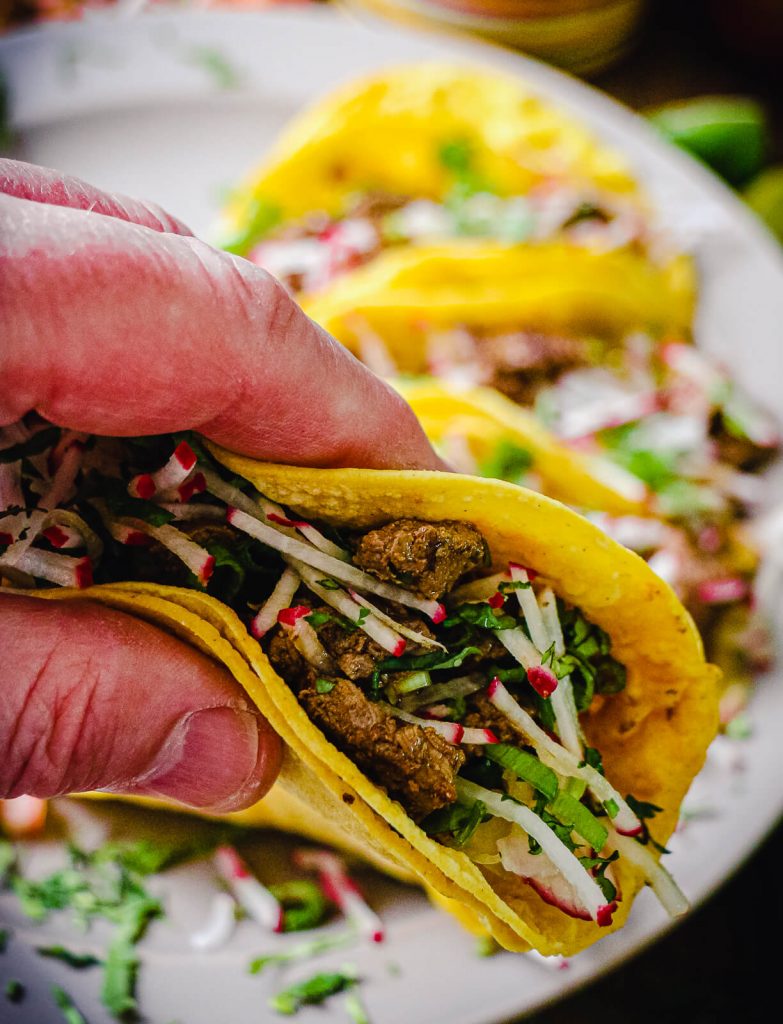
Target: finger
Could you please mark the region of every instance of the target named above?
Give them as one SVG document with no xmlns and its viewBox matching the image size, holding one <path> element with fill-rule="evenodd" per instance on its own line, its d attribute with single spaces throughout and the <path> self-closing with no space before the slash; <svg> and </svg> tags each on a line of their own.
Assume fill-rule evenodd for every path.
<svg viewBox="0 0 783 1024">
<path fill-rule="evenodd" d="M 0 424 L 12 422 L 32 408 L 54 423 L 93 433 L 131 435 L 195 428 L 224 446 L 258 458 L 312 465 L 442 468 L 407 403 L 304 315 L 278 282 L 247 261 L 213 249 L 194 238 L 169 234 L 77 210 L 40 204 L 0 195 L 0 307 L 6 336 L 0 354 Z"/>
<path fill-rule="evenodd" d="M 167 798 L 202 809 L 223 812 L 249 806 L 266 792 L 278 774 L 282 744 L 225 668 L 151 624 L 90 602 L 49 603 L 30 597 L 4 595 L 0 597 L 0 648 L 3 652 L 2 695 L 0 702 L 0 798 L 27 794 L 46 798 L 70 792 L 97 790 Z"/>
<path fill-rule="evenodd" d="M 39 203 L 73 208 L 97 213 L 133 223 L 159 231 L 190 235 L 190 230 L 181 222 L 168 214 L 155 204 L 142 201 L 121 195 L 105 193 L 80 179 L 45 167 L 8 159 L 0 158 L 0 193 Z"/>
</svg>

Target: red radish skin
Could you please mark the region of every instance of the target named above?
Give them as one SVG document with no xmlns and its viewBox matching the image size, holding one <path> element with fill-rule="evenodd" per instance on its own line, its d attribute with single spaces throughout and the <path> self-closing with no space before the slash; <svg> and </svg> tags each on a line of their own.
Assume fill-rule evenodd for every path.
<svg viewBox="0 0 783 1024">
<path fill-rule="evenodd" d="M 640 822 L 640 824 L 634 828 L 630 830 L 621 830 L 615 823 L 615 830 L 621 835 L 631 837 L 635 837 L 640 835 L 643 831 L 643 826 Z"/>
<path fill-rule="evenodd" d="M 610 904 L 606 904 L 599 908 L 597 913 L 596 920 L 597 924 L 601 927 L 606 927 L 611 925 L 612 921 L 612 917 L 617 908 L 617 902 L 613 900 Z"/>
<path fill-rule="evenodd" d="M 269 521 L 282 526 L 295 529 L 307 528 L 310 524 L 305 521 L 298 521 L 286 518 L 276 513 L 268 513 L 266 517 Z"/>
<path fill-rule="evenodd" d="M 93 584 L 93 572 L 91 560 L 87 557 L 79 560 L 74 570 L 75 576 L 75 586 L 80 589 L 87 588 Z"/>
<path fill-rule="evenodd" d="M 487 690 L 487 696 L 490 701 L 495 694 L 498 689 L 502 684 L 499 677 L 494 677 L 489 684 Z"/>
<path fill-rule="evenodd" d="M 531 685 L 538 695 L 545 699 L 550 697 L 553 692 L 557 689 L 558 681 L 556 677 L 552 671 L 544 666 L 534 666 L 527 670 L 527 678 Z"/>
<path fill-rule="evenodd" d="M 156 487 L 151 474 L 141 474 L 133 479 L 128 486 L 129 496 L 147 500 L 151 499 L 156 493 Z"/>
<path fill-rule="evenodd" d="M 177 492 L 179 499 L 182 503 L 186 503 L 196 494 L 203 493 L 206 489 L 206 482 L 203 473 L 198 472 L 190 479 L 186 481 L 178 487 Z"/>
<path fill-rule="evenodd" d="M 191 447 L 184 440 L 177 445 L 174 451 L 173 456 L 180 465 L 184 471 L 189 472 L 195 465 L 196 461 L 196 456 Z"/>
<path fill-rule="evenodd" d="M 213 555 L 209 555 L 205 560 L 201 569 L 197 574 L 197 578 L 202 585 L 205 586 L 211 577 L 213 573 L 215 565 L 215 558 Z"/>
<path fill-rule="evenodd" d="M 505 598 L 503 594 L 499 591 L 493 595 L 489 598 L 488 603 L 493 609 L 497 609 L 502 607 L 505 602 Z"/>
<path fill-rule="evenodd" d="M 42 536 L 46 538 L 53 547 L 57 548 L 61 548 L 68 543 L 69 537 L 62 529 L 55 525 L 47 528 L 42 532 Z M 0 543 L 2 542 L 0 538 Z"/>
<path fill-rule="evenodd" d="M 312 607 L 301 605 L 299 606 L 293 606 L 281 610 L 278 614 L 277 619 L 280 624 L 291 627 L 295 626 L 297 621 L 301 618 L 312 613 Z"/>
<path fill-rule="evenodd" d="M 444 621 L 447 615 L 446 609 L 443 604 L 439 603 L 438 607 L 432 615 L 431 620 L 433 623 L 438 624 Z"/>
<path fill-rule="evenodd" d="M 392 654 L 393 657 L 400 657 L 404 652 L 406 648 L 406 640 L 402 637 L 398 642 Z"/>
</svg>

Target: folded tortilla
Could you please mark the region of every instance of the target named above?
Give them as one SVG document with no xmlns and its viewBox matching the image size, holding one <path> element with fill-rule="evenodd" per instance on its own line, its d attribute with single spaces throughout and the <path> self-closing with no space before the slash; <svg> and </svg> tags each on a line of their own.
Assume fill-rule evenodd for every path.
<svg viewBox="0 0 783 1024">
<path fill-rule="evenodd" d="M 216 449 L 214 453 L 226 468 L 299 515 L 345 528 L 368 528 L 401 518 L 472 523 L 487 539 L 495 568 L 516 560 L 541 574 L 559 597 L 576 606 L 611 637 L 613 656 L 627 668 L 627 685 L 621 693 L 596 700 L 582 719 L 588 743 L 601 749 L 608 779 L 621 791 L 664 808 L 655 821 L 655 840 L 664 843 L 676 824 L 681 800 L 698 770 L 717 727 L 716 671 L 705 662 L 698 632 L 671 590 L 638 558 L 559 503 L 506 483 L 437 473 L 307 469 L 262 464 Z M 573 954 L 624 923 L 643 878 L 638 870 L 622 860 L 616 866 L 622 898 L 610 929 L 568 916 L 545 902 L 518 877 L 484 871 L 463 852 L 432 840 L 382 787 L 375 784 L 318 729 L 233 610 L 201 591 L 127 582 L 74 591 L 38 590 L 41 597 L 94 599 L 140 615 L 177 634 L 226 665 L 286 743 L 283 775 L 255 819 L 291 828 L 351 850 L 399 878 L 414 879 L 435 893 L 440 902 L 453 900 L 459 916 L 485 928 L 504 948 L 521 951 L 534 948 L 545 954 Z"/>
<path fill-rule="evenodd" d="M 260 167 L 256 168 L 236 190 L 224 213 L 221 235 L 252 237 L 254 224 L 262 231 L 316 210 L 340 217 L 351 197 L 359 191 L 377 191 L 412 197 L 442 198 L 452 182 L 443 155 L 443 146 L 457 145 L 471 152 L 473 171 L 500 196 L 524 195 L 542 183 L 558 182 L 579 187 L 587 186 L 632 201 L 645 216 L 646 203 L 623 156 L 593 136 L 585 127 L 512 76 L 474 66 L 425 63 L 395 68 L 341 87 L 293 120 Z"/>
</svg>

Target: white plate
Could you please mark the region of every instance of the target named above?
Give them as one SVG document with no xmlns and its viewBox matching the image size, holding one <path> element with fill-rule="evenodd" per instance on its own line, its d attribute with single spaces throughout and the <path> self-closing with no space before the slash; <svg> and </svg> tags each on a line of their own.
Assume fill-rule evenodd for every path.
<svg viewBox="0 0 783 1024">
<path fill-rule="evenodd" d="M 461 58 L 511 71 L 574 113 L 629 156 L 671 224 L 699 236 L 698 257 L 702 275 L 699 344 L 722 357 L 757 397 L 776 409 L 783 372 L 783 266 L 777 246 L 725 188 L 693 162 L 662 144 L 638 117 L 588 87 L 546 67 L 500 50 L 348 19 L 327 9 L 277 13 L 154 14 L 135 19 L 97 16 L 81 24 L 37 28 L 0 40 L 0 62 L 11 89 L 13 120 L 21 135 L 16 156 L 83 176 L 94 184 L 158 201 L 201 233 L 209 229 L 225 189 L 251 166 L 280 127 L 300 107 L 336 83 L 384 65 L 427 58 Z M 530 957 L 505 954 L 482 960 L 475 955 L 473 940 L 416 892 L 367 872 L 368 895 L 388 922 L 387 942 L 321 958 L 317 968 L 353 961 L 366 981 L 361 990 L 374 1024 L 432 1024 L 491 1024 L 555 1000 L 623 961 L 659 936 L 669 926 L 650 892 L 641 893 L 627 927 L 555 971 Z M 204 914 L 214 883 L 207 864 L 196 864 L 163 876 L 160 883 L 170 914 L 153 926 L 144 942 L 139 994 L 145 1020 L 158 1024 L 174 1020 L 189 1024 L 248 1024 L 278 1018 L 265 1006 L 269 993 L 315 969 L 313 963 L 284 975 L 249 977 L 244 971 L 249 958 L 275 945 L 246 921 L 222 952 L 198 956 L 188 951 L 187 933 Z M 716 747 L 692 799 L 721 813 L 693 822 L 674 838 L 668 864 L 694 903 L 704 900 L 744 860 L 783 812 L 779 738 L 783 727 L 783 689 L 773 677 L 761 681 L 754 705 L 755 734 L 738 749 L 724 741 Z M 18 935 L 0 964 L 3 979 L 15 974 L 29 985 L 28 999 L 17 1007 L 0 1006 L 0 1017 L 22 1024 L 44 1024 L 59 1019 L 47 991 L 53 979 L 72 992 L 91 1024 L 110 1020 L 98 1002 L 96 976 L 38 959 L 29 946 L 68 935 L 60 922 L 37 929 L 16 916 L 11 898 L 1 898 L 0 911 L 17 921 Z M 155 833 L 182 825 L 134 811 L 65 804 L 68 815 L 79 814 L 83 827 Z M 263 836 L 256 845 L 260 874 L 270 879 L 283 872 L 286 841 Z M 346 1020 L 340 996 L 323 1007 L 301 1012 L 302 1023 Z M 35 852 L 38 859 L 54 856 L 50 845 Z"/>
</svg>

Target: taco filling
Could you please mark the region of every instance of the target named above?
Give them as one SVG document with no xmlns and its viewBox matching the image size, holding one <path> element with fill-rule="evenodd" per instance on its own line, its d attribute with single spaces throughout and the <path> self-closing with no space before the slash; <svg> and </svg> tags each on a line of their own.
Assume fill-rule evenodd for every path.
<svg viewBox="0 0 783 1024">
<path fill-rule="evenodd" d="M 491 572 L 487 541 L 471 523 L 400 518 L 362 531 L 340 530 L 300 518 L 225 471 L 192 435 L 131 439 L 95 438 L 52 427 L 31 416 L 0 435 L 0 578 L 5 585 L 40 588 L 135 580 L 191 587 L 208 592 L 235 609 L 314 724 L 430 836 L 467 854 L 489 880 L 520 879 L 565 914 L 608 926 L 621 895 L 612 866 L 624 859 L 642 874 L 672 915 L 684 912 L 686 901 L 659 861 L 648 821 L 662 809 L 618 791 L 603 773 L 601 751 L 586 744 L 582 727 L 588 716 L 626 686 L 626 668 L 613 656 L 611 638 L 576 607 L 559 599 L 543 577 L 511 561 L 502 572 Z"/>
</svg>

